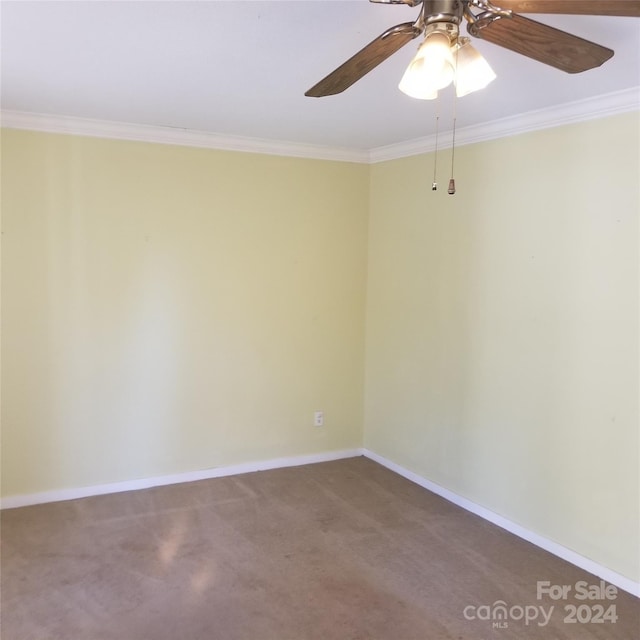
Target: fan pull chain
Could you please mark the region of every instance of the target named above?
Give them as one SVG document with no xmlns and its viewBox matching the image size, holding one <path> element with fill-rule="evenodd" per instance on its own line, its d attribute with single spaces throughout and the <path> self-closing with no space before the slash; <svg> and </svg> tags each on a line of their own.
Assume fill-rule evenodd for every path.
<svg viewBox="0 0 640 640">
<path fill-rule="evenodd" d="M 455 194 L 456 190 L 455 186 L 454 171 L 455 144 L 456 122 L 456 117 L 454 117 L 453 124 L 452 152 L 451 161 L 451 176 L 449 181 L 448 190 L 448 194 L 451 195 Z"/>
<path fill-rule="evenodd" d="M 454 195 L 456 191 L 454 175 L 455 142 L 457 113 L 457 94 L 456 87 L 454 86 L 453 95 L 453 120 L 452 143 L 451 168 L 451 176 L 449 181 L 448 190 L 448 195 Z M 455 64 L 454 73 L 456 77 L 456 82 L 453 84 L 457 85 L 458 55 L 459 46 L 456 46 L 455 53 Z"/>
<path fill-rule="evenodd" d="M 437 180 L 436 176 L 437 164 L 438 146 L 439 124 L 439 118 L 440 120 L 439 111 L 439 96 L 436 99 L 436 135 L 435 139 L 434 162 L 432 188 L 433 192 L 437 190 Z"/>
</svg>

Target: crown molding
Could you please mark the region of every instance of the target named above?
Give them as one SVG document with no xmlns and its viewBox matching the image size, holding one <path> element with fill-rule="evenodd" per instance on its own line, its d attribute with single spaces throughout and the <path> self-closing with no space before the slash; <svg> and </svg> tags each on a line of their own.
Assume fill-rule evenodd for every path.
<svg viewBox="0 0 640 640">
<path fill-rule="evenodd" d="M 181 128 L 145 125 L 15 111 L 1 111 L 0 126 L 7 128 L 174 145 L 302 158 L 359 163 L 375 163 L 432 152 L 436 145 L 435 135 L 371 149 L 369 151 L 218 134 Z M 636 86 L 628 89 L 484 123 L 456 130 L 456 145 L 461 146 L 594 119 L 640 110 L 640 87 Z M 439 133 L 440 148 L 450 147 L 451 134 Z"/>
<path fill-rule="evenodd" d="M 3 110 L 0 115 L 0 123 L 3 128 L 18 129 L 63 134 L 154 143 L 281 156 L 360 163 L 367 163 L 369 159 L 367 151 L 247 137 L 225 135 L 176 127 L 155 126 L 27 112 Z"/>
<path fill-rule="evenodd" d="M 606 117 L 628 112 L 640 110 L 640 87 L 636 86 L 628 89 L 525 113 L 456 130 L 456 147 L 495 139 Z M 436 147 L 436 139 L 433 135 L 404 142 L 371 149 L 369 153 L 369 163 L 375 163 L 417 155 L 434 151 Z M 439 134 L 439 149 L 451 147 L 451 131 Z"/>
</svg>

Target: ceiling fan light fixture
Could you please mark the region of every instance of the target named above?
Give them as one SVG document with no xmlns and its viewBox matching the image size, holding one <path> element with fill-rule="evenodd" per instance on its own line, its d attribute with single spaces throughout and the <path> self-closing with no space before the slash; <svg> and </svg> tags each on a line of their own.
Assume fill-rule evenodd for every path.
<svg viewBox="0 0 640 640">
<path fill-rule="evenodd" d="M 419 99 L 436 99 L 438 91 L 451 83 L 454 78 L 454 61 L 449 36 L 442 31 L 434 30 L 427 34 L 424 41 L 420 46 L 417 53 L 408 66 L 399 84 L 399 89 L 408 96 Z"/>
<path fill-rule="evenodd" d="M 456 54 L 457 65 L 454 82 L 456 87 L 456 93 L 457 97 L 461 97 L 484 88 L 497 77 L 496 75 L 486 60 L 470 43 L 469 39 L 461 37 Z"/>
</svg>

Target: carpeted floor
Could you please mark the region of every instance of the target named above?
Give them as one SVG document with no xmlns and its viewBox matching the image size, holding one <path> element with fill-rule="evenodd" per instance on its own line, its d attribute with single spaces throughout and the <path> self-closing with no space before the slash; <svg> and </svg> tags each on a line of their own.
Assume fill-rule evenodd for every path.
<svg viewBox="0 0 640 640">
<path fill-rule="evenodd" d="M 622 591 L 602 593 L 599 579 L 470 514 L 367 459 L 351 459 L 3 511 L 2 515 L 2 640 L 462 640 L 540 638 L 557 640 L 640 639 L 640 601 Z M 538 582 L 546 582 L 552 594 L 558 585 L 572 586 L 568 599 L 553 600 L 547 591 L 537 598 Z M 576 583 L 598 596 L 592 600 L 575 600 Z"/>
</svg>

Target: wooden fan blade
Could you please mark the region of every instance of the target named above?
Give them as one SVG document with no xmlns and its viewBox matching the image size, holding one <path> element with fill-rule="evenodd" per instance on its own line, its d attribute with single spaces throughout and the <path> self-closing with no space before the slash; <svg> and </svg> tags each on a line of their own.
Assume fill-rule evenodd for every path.
<svg viewBox="0 0 640 640">
<path fill-rule="evenodd" d="M 362 49 L 306 92 L 305 96 L 320 97 L 337 94 L 345 90 L 422 32 L 422 30 L 410 22 L 397 25 L 386 31 Z"/>
<path fill-rule="evenodd" d="M 368 0 L 372 3 L 387 4 L 406 4 L 412 7 L 416 6 L 424 0 Z"/>
<path fill-rule="evenodd" d="M 481 28 L 470 23 L 468 29 L 471 35 L 478 37 L 569 73 L 578 73 L 601 65 L 614 54 L 612 50 L 568 33 L 513 13 L 511 18 L 500 18 Z"/>
<path fill-rule="evenodd" d="M 496 0 L 495 4 L 501 8 L 520 13 L 536 13 L 582 15 L 621 16 L 640 17 L 640 0 Z"/>
</svg>

